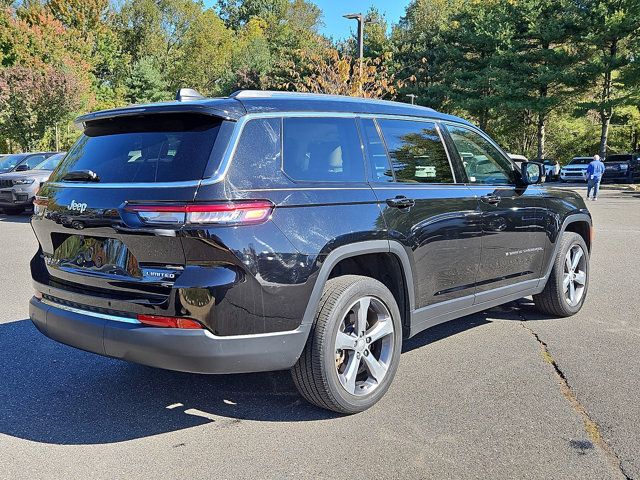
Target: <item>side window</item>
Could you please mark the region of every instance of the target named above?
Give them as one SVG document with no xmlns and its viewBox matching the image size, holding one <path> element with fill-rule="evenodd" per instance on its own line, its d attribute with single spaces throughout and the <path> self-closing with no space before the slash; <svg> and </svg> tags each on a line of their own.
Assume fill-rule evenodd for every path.
<svg viewBox="0 0 640 480">
<path fill-rule="evenodd" d="M 440 183 L 454 183 L 452 171 L 444 146 L 433 122 L 419 122 L 415 121 L 382 119 L 378 121 L 386 143 L 395 177 L 397 182 Z"/>
<path fill-rule="evenodd" d="M 393 174 L 390 167 L 389 160 L 386 149 L 375 124 L 372 119 L 362 119 L 361 122 L 363 135 L 363 139 L 365 143 L 367 155 L 373 181 L 385 182 L 386 181 L 393 181 Z"/>
<path fill-rule="evenodd" d="M 45 160 L 45 156 L 43 155 L 35 155 L 33 156 L 28 158 L 25 163 L 28 167 L 30 170 L 41 163 Z"/>
<path fill-rule="evenodd" d="M 283 119 L 283 168 L 285 173 L 295 180 L 321 182 L 365 182 L 364 163 L 360 139 L 354 118 L 327 118 L 323 117 L 309 118 L 288 117 Z"/>
<path fill-rule="evenodd" d="M 458 152 L 470 183 L 485 184 L 495 184 L 502 185 L 514 183 L 514 172 L 513 165 L 501 155 L 499 151 L 486 139 L 472 130 L 463 127 L 453 126 L 447 126 L 448 131 Z"/>
</svg>

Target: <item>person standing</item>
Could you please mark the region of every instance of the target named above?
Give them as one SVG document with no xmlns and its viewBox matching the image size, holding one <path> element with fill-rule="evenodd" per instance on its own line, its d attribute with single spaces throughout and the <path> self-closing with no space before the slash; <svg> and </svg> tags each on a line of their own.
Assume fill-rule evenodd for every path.
<svg viewBox="0 0 640 480">
<path fill-rule="evenodd" d="M 593 194 L 592 198 L 594 201 L 598 199 L 597 198 L 600 182 L 605 169 L 604 163 L 601 161 L 600 156 L 596 154 L 593 159 L 590 163 L 587 168 L 587 174 L 588 178 L 587 183 L 587 200 L 590 196 L 591 190 L 593 190 Z"/>
</svg>

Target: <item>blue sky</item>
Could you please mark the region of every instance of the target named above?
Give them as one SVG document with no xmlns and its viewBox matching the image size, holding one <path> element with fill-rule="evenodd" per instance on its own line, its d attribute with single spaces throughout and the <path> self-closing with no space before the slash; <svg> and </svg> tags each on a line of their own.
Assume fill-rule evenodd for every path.
<svg viewBox="0 0 640 480">
<path fill-rule="evenodd" d="M 397 22 L 404 13 L 406 7 L 410 2 L 410 0 L 389 0 L 385 1 L 381 0 L 374 1 L 352 0 L 310 0 L 322 9 L 324 26 L 321 32 L 337 40 L 343 39 L 349 36 L 352 29 L 355 32 L 356 21 L 342 18 L 342 15 L 349 13 L 365 13 L 371 6 L 375 6 L 385 17 L 389 25 Z M 215 0 L 205 0 L 205 4 L 211 6 L 217 3 Z"/>
<path fill-rule="evenodd" d="M 404 14 L 406 6 L 410 3 L 409 0 L 366 1 L 358 0 L 313 0 L 313 2 L 320 7 L 323 12 L 323 20 L 325 25 L 322 30 L 325 35 L 330 36 L 337 40 L 348 37 L 351 29 L 355 32 L 356 21 L 342 18 L 342 15 L 349 13 L 365 13 L 371 6 L 375 6 L 385 17 L 389 25 L 397 22 Z"/>
</svg>

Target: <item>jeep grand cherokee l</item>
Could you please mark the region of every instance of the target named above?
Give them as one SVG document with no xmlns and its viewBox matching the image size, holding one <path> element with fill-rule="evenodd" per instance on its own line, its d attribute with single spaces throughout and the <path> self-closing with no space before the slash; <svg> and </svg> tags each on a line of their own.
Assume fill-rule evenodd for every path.
<svg viewBox="0 0 640 480">
<path fill-rule="evenodd" d="M 561 317 L 575 314 L 583 305 L 588 287 L 591 217 L 577 193 L 544 187 L 541 164 L 524 163 L 521 171 L 487 135 L 465 120 L 422 107 L 390 102 L 320 95 L 242 91 L 222 99 L 199 98 L 92 113 L 78 118 L 85 132 L 40 191 L 31 223 L 41 246 L 30 264 L 36 292 L 30 303 L 30 317 L 40 331 L 55 340 L 99 354 L 163 368 L 196 373 L 232 373 L 289 369 L 301 394 L 316 406 L 352 414 L 370 407 L 385 394 L 397 369 L 403 340 L 440 323 L 530 295 L 541 312 Z"/>
</svg>

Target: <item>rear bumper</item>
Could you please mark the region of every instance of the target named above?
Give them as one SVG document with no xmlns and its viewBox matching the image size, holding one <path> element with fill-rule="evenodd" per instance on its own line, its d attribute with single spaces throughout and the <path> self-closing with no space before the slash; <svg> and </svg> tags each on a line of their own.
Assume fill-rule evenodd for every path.
<svg viewBox="0 0 640 480">
<path fill-rule="evenodd" d="M 287 369 L 293 366 L 299 357 L 306 342 L 309 329 L 309 325 L 301 325 L 297 330 L 266 334 L 217 337 L 207 330 L 186 330 L 143 326 L 134 319 L 104 315 L 45 303 L 33 297 L 30 302 L 30 318 L 40 332 L 54 340 L 87 351 L 154 367 L 186 372 L 215 374 L 256 372 Z"/>
</svg>

